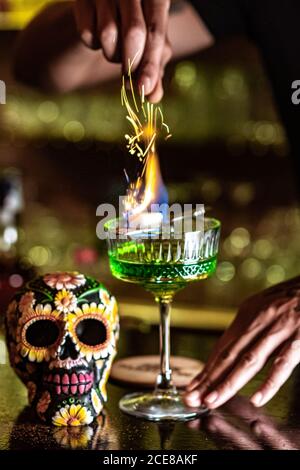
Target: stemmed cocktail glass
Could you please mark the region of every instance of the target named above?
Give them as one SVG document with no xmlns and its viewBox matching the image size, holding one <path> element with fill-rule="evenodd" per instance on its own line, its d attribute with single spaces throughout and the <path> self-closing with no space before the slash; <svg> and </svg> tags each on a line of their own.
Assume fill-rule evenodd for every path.
<svg viewBox="0 0 300 470">
<path fill-rule="evenodd" d="M 204 408 L 190 408 L 184 404 L 178 391 L 172 382 L 172 372 L 170 366 L 170 307 L 175 293 L 191 282 L 208 278 L 216 270 L 216 258 L 218 250 L 220 227 L 220 222 L 212 218 L 204 218 L 203 229 L 199 231 L 193 228 L 188 231 L 183 230 L 181 237 L 176 236 L 171 223 L 168 233 L 164 233 L 164 226 L 135 230 L 126 225 L 122 219 L 114 219 L 105 224 L 107 235 L 109 260 L 112 273 L 116 278 L 142 286 L 153 294 L 160 310 L 160 373 L 157 378 L 156 387 L 153 392 L 139 392 L 126 395 L 120 400 L 120 407 L 122 411 L 134 416 L 156 421 L 170 420 L 183 421 L 195 418 L 205 412 Z"/>
</svg>

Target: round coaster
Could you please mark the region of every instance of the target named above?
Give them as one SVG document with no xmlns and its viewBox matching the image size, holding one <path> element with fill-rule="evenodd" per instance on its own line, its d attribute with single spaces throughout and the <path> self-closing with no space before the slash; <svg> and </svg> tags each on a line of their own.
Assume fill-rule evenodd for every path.
<svg viewBox="0 0 300 470">
<path fill-rule="evenodd" d="M 157 375 L 159 374 L 160 360 L 159 356 L 153 355 L 147 355 L 145 356 L 134 356 L 118 360 L 114 363 L 111 371 L 110 378 L 116 381 L 129 385 L 133 385 L 137 387 L 153 388 L 155 386 Z M 194 376 L 203 369 L 203 362 L 189 358 L 177 356 L 174 356 L 170 359 L 174 385 L 179 388 L 183 388 L 187 386 Z"/>
</svg>

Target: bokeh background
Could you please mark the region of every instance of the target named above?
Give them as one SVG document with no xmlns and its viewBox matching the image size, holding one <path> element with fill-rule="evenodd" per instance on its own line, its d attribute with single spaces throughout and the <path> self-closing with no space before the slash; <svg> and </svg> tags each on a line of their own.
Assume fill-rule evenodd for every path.
<svg viewBox="0 0 300 470">
<path fill-rule="evenodd" d="M 208 213 L 222 220 L 222 235 L 218 268 L 215 276 L 207 281 L 189 286 L 177 295 L 174 322 L 181 327 L 223 328 L 230 320 L 240 302 L 249 295 L 298 274 L 300 270 L 300 246 L 299 242 L 300 216 L 297 191 L 289 157 L 286 137 L 275 108 L 269 83 L 265 75 L 258 52 L 242 38 L 225 41 L 202 53 L 168 65 L 165 83 L 165 95 L 162 106 L 173 135 L 172 139 L 160 145 L 159 152 L 164 180 L 168 188 L 171 202 L 205 203 Z M 124 136 L 127 126 L 120 100 L 120 80 L 87 91 L 58 95 L 43 94 L 16 83 L 11 72 L 12 50 L 19 31 L 42 6 L 50 2 L 34 0 L 0 0 L 0 79 L 5 81 L 7 88 L 7 103 L 0 106 L 0 228 L 1 310 L 12 291 L 20 286 L 26 278 L 36 272 L 76 269 L 100 278 L 114 292 L 121 304 L 121 313 L 129 319 L 156 321 L 156 313 L 150 298 L 142 289 L 114 280 L 109 271 L 105 244 L 96 238 L 96 207 L 103 202 L 116 202 L 119 195 L 124 194 L 126 185 L 123 169 L 128 164 Z"/>
</svg>

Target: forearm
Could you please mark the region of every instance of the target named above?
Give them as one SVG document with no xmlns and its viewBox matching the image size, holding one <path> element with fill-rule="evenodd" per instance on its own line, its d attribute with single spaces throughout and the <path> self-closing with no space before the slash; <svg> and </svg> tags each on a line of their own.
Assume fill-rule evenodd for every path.
<svg viewBox="0 0 300 470">
<path fill-rule="evenodd" d="M 14 72 L 17 79 L 30 85 L 48 89 L 57 89 L 64 92 L 70 88 L 75 88 L 79 85 L 86 70 L 94 59 L 95 51 L 92 51 L 83 46 L 79 40 L 74 21 L 71 4 L 67 3 L 65 4 L 57 4 L 49 6 L 33 19 L 29 25 L 21 33 L 16 45 L 14 64 Z M 76 73 L 74 73 L 74 67 L 76 67 Z"/>
</svg>

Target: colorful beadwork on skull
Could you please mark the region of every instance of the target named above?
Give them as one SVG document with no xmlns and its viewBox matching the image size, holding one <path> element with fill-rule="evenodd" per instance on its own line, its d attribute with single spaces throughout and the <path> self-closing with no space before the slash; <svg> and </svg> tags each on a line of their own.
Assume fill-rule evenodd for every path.
<svg viewBox="0 0 300 470">
<path fill-rule="evenodd" d="M 96 280 L 78 273 L 54 273 L 40 277 L 30 282 L 23 291 L 17 294 L 8 307 L 6 318 L 6 335 L 11 365 L 28 389 L 29 400 L 42 420 L 58 426 L 77 426 L 89 424 L 101 413 L 106 397 L 106 385 L 113 360 L 115 356 L 119 329 L 118 309 L 115 298 Z"/>
</svg>

